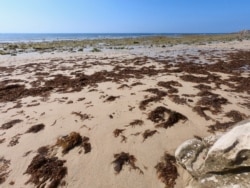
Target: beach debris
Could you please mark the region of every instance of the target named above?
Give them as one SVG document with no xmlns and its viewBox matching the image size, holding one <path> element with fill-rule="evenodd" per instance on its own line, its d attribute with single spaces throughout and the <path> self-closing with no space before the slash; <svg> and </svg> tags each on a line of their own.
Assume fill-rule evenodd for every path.
<svg viewBox="0 0 250 188">
<path fill-rule="evenodd" d="M 103 102 L 110 102 L 114 101 L 118 98 L 120 98 L 120 96 L 110 96 Z"/>
<path fill-rule="evenodd" d="M 182 83 L 181 85 L 179 82 L 171 80 L 172 81 L 161 81 L 157 83 L 158 86 L 163 87 L 167 89 L 168 89 L 168 93 L 178 93 L 178 89 L 174 88 L 177 87 L 182 87 Z M 173 87 L 174 86 L 176 87 Z"/>
<path fill-rule="evenodd" d="M 121 135 L 121 139 L 122 137 L 121 142 L 122 144 L 123 142 L 126 143 L 127 141 L 127 137 L 123 135 Z"/>
<path fill-rule="evenodd" d="M 65 154 L 67 153 L 72 149 L 77 146 L 80 146 L 82 143 L 82 138 L 80 134 L 75 132 L 71 132 L 69 135 L 63 136 L 57 139 L 56 145 L 62 147 L 62 153 Z"/>
<path fill-rule="evenodd" d="M 91 152 L 91 148 L 92 149 L 90 142 L 89 144 L 89 138 L 85 136 L 82 138 L 82 147 L 84 148 L 84 152 L 85 154 Z"/>
<path fill-rule="evenodd" d="M 136 159 L 134 156 L 129 154 L 130 153 L 120 152 L 122 153 L 114 154 L 114 156 L 115 160 L 111 163 L 114 164 L 114 169 L 117 174 L 119 174 L 121 170 L 122 170 L 124 165 L 128 165 L 130 168 L 131 169 L 135 170 L 139 170 L 139 173 L 142 174 L 143 174 L 143 172 L 140 168 L 135 165 Z"/>
<path fill-rule="evenodd" d="M 158 107 L 154 109 L 154 110 L 149 113 L 148 118 L 149 119 L 155 123 L 163 122 L 165 119 L 165 113 L 170 113 L 171 111 L 172 110 L 165 108 L 167 107 L 159 106 Z"/>
<path fill-rule="evenodd" d="M 159 163 L 155 166 L 158 178 L 165 184 L 166 188 L 174 188 L 175 184 L 176 184 L 176 180 L 179 175 L 177 169 L 176 165 L 176 161 L 175 157 L 166 152 Z"/>
<path fill-rule="evenodd" d="M 142 120 L 136 119 L 133 121 L 129 123 L 131 124 L 125 126 L 128 127 L 130 126 L 134 128 L 134 127 L 138 125 L 138 126 L 142 126 L 144 123 L 144 121 Z"/>
<path fill-rule="evenodd" d="M 84 148 L 85 154 L 90 152 L 91 150 L 91 144 L 89 142 L 89 138 L 84 136 L 83 138 L 79 133 L 73 132 L 72 131 L 69 135 L 63 136 L 57 139 L 56 145 L 60 147 L 62 147 L 62 152 L 63 154 L 67 154 L 70 150 L 78 146 L 82 146 Z"/>
<path fill-rule="evenodd" d="M 216 121 L 216 123 L 212 125 L 209 125 L 208 128 L 208 132 L 213 133 L 215 133 L 217 131 L 225 132 L 226 131 L 234 125 L 235 123 L 234 121 L 226 122 L 220 123 L 222 122 Z"/>
<path fill-rule="evenodd" d="M 195 106 L 193 109 L 193 111 L 198 113 L 198 115 L 201 115 L 199 116 L 206 118 L 204 119 L 209 120 L 212 118 L 208 116 L 204 111 L 211 111 L 210 107 Z"/>
<path fill-rule="evenodd" d="M 41 123 L 41 124 L 34 125 L 27 130 L 26 133 L 36 133 L 44 129 L 45 127 L 45 125 Z"/>
<path fill-rule="evenodd" d="M 57 188 L 60 184 L 63 178 L 66 176 L 67 172 L 67 167 L 64 166 L 65 160 L 61 160 L 56 157 L 49 157 L 44 155 L 38 154 L 32 160 L 28 167 L 24 173 L 24 174 L 28 174 L 32 177 L 26 182 L 26 185 L 30 183 L 34 184 L 37 188 L 42 187 L 44 187 Z"/>
<path fill-rule="evenodd" d="M 199 84 L 193 87 L 201 90 L 210 90 L 213 88 L 211 86 L 203 84 Z"/>
<path fill-rule="evenodd" d="M 187 104 L 187 99 L 186 98 L 182 98 L 178 95 L 169 95 L 169 98 L 174 102 L 177 104 L 181 104 L 182 105 Z"/>
<path fill-rule="evenodd" d="M 0 139 L 0 144 L 4 143 L 6 139 L 4 138 L 2 139 Z"/>
<path fill-rule="evenodd" d="M 77 101 L 82 101 L 86 99 L 85 97 L 81 97 L 80 99 L 79 97 Z"/>
<path fill-rule="evenodd" d="M 57 120 L 56 120 L 50 125 L 53 126 L 57 123 Z"/>
<path fill-rule="evenodd" d="M 126 129 L 116 129 L 113 131 L 114 137 L 118 137 L 121 133 L 122 135 L 122 132 Z"/>
<path fill-rule="evenodd" d="M 163 99 L 163 97 L 164 97 L 168 94 L 164 91 L 162 91 L 156 88 L 150 88 L 152 89 L 148 89 L 144 91 L 150 92 L 156 95 L 157 96 L 153 96 L 140 102 L 139 108 L 142 110 L 145 110 L 147 105 L 152 102 L 157 102 Z"/>
<path fill-rule="evenodd" d="M 19 142 L 20 136 L 23 134 L 18 134 L 14 136 L 13 136 L 10 141 L 8 145 L 8 147 L 11 147 L 17 145 Z"/>
<path fill-rule="evenodd" d="M 238 122 L 244 120 L 246 117 L 246 115 L 240 112 L 235 110 L 231 110 L 231 111 L 226 113 L 226 116 L 232 119 L 233 119 L 234 122 Z"/>
<path fill-rule="evenodd" d="M 140 82 L 136 82 L 130 85 L 132 86 L 132 87 L 140 85 L 142 85 L 144 84 Z"/>
<path fill-rule="evenodd" d="M 41 155 L 48 155 L 49 149 L 50 149 L 49 146 L 43 146 L 39 148 L 38 147 L 37 153 Z"/>
<path fill-rule="evenodd" d="M 142 135 L 143 137 L 143 142 L 149 137 L 153 136 L 154 134 L 159 133 L 157 130 L 150 130 L 148 129 L 144 131 Z"/>
<path fill-rule="evenodd" d="M 129 88 L 131 87 L 126 84 L 124 84 L 120 85 L 117 89 L 120 89 Z"/>
<path fill-rule="evenodd" d="M 206 96 L 201 98 L 197 103 L 197 105 L 203 106 L 210 107 L 211 112 L 214 114 L 216 114 L 221 111 L 221 106 L 229 103 L 227 99 L 223 97 L 219 97 L 214 95 L 209 95 L 211 96 Z"/>
<path fill-rule="evenodd" d="M 82 112 L 72 112 L 71 114 L 75 115 L 79 117 L 81 117 L 79 118 L 83 121 L 91 118 L 91 116 L 87 114 L 82 114 Z"/>
<path fill-rule="evenodd" d="M 167 120 L 167 121 L 164 122 L 157 125 L 155 126 L 157 127 L 168 128 L 173 126 L 181 120 L 182 120 L 186 121 L 188 118 L 182 114 L 178 112 L 172 111 L 169 114 L 169 116 Z"/>
<path fill-rule="evenodd" d="M 4 157 L 0 157 L 0 185 L 5 182 L 8 176 L 10 171 L 8 171 L 10 164 L 10 160 L 6 160 Z"/>
<path fill-rule="evenodd" d="M 28 151 L 23 154 L 23 157 L 26 157 L 33 151 L 31 150 Z"/>
<path fill-rule="evenodd" d="M 147 118 L 156 123 L 160 123 L 155 127 L 160 127 L 167 128 L 172 126 L 177 123 L 181 120 L 182 120 L 186 121 L 188 118 L 182 114 L 178 112 L 173 111 L 163 106 L 158 106 L 160 107 L 156 107 L 155 110 L 151 111 L 148 116 L 149 117 Z M 165 118 L 165 114 L 168 114 L 168 118 L 166 121 Z"/>
<path fill-rule="evenodd" d="M 6 123 L 2 124 L 2 127 L 1 125 L 0 129 L 8 129 L 12 128 L 15 124 L 22 122 L 24 120 L 17 119 L 13 119 L 15 120 L 12 120 Z"/>
<path fill-rule="evenodd" d="M 138 132 L 130 134 L 133 136 L 137 136 L 141 134 L 141 132 Z"/>
</svg>

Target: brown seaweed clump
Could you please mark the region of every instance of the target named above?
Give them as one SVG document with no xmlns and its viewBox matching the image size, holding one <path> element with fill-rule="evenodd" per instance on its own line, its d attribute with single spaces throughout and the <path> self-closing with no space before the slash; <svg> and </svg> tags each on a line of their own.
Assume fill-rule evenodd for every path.
<svg viewBox="0 0 250 188">
<path fill-rule="evenodd" d="M 30 179 L 25 184 L 32 183 L 38 188 L 43 187 L 56 188 L 60 185 L 61 181 L 65 176 L 67 173 L 67 167 L 64 166 L 65 160 L 60 160 L 56 157 L 49 157 L 39 154 L 32 159 L 32 160 L 30 164 L 24 174 L 29 174 L 31 175 Z"/>
<path fill-rule="evenodd" d="M 142 126 L 144 122 L 145 121 L 137 119 L 131 122 L 130 123 L 130 124 L 125 127 L 129 127 L 128 126 L 134 127 L 138 125 L 138 126 Z"/>
<path fill-rule="evenodd" d="M 126 129 L 116 129 L 113 131 L 114 137 L 118 137 L 121 133 L 122 135 L 122 132 Z"/>
<path fill-rule="evenodd" d="M 120 96 L 110 96 L 103 102 L 110 102 L 114 101 L 118 98 L 120 98 Z"/>
<path fill-rule="evenodd" d="M 157 130 L 151 130 L 147 129 L 147 131 L 146 129 L 142 135 L 143 137 L 143 142 L 149 137 L 153 136 L 154 134 L 159 133 Z"/>
<path fill-rule="evenodd" d="M 230 112 L 226 113 L 226 116 L 233 119 L 234 122 L 238 122 L 244 120 L 244 118 L 247 116 L 245 114 L 241 113 L 240 112 L 235 110 L 231 110 Z"/>
<path fill-rule="evenodd" d="M 75 115 L 79 117 L 81 117 L 79 118 L 83 121 L 89 119 L 90 119 L 90 115 L 86 114 L 82 114 L 81 112 L 72 112 L 71 114 Z"/>
<path fill-rule="evenodd" d="M 157 83 L 157 85 L 165 88 L 168 89 L 168 93 L 178 93 L 178 89 L 177 89 L 172 86 L 182 87 L 182 84 L 178 83 L 180 82 L 175 81 L 171 80 L 173 81 L 166 81 L 168 82 L 161 81 Z"/>
<path fill-rule="evenodd" d="M 204 119 L 209 120 L 212 118 L 210 117 L 204 112 L 208 110 L 209 112 L 210 110 L 210 108 L 209 107 L 195 106 L 193 109 L 193 111 L 198 113 L 198 115 L 201 115 L 199 116 L 206 118 Z"/>
<path fill-rule="evenodd" d="M 65 154 L 67 153 L 72 149 L 77 146 L 81 145 L 82 143 L 82 138 L 80 134 L 75 132 L 71 132 L 69 135 L 63 136 L 62 137 L 57 139 L 57 141 L 56 145 L 61 146 L 62 148 L 62 153 Z"/>
<path fill-rule="evenodd" d="M 4 183 L 5 182 L 7 177 L 8 177 L 9 172 L 8 169 L 10 165 L 10 160 L 6 160 L 5 158 L 1 157 L 0 160 L 0 184 Z"/>
<path fill-rule="evenodd" d="M 6 123 L 2 124 L 2 127 L 1 125 L 0 129 L 9 129 L 15 125 L 16 124 L 21 122 L 23 121 L 19 119 L 15 119 L 13 120 L 12 120 Z"/>
<path fill-rule="evenodd" d="M 149 119 L 154 122 L 156 123 L 163 122 L 165 119 L 165 113 L 170 113 L 171 110 L 168 109 L 162 106 L 157 107 L 155 110 L 154 110 L 149 113 L 148 118 Z"/>
<path fill-rule="evenodd" d="M 182 114 L 178 112 L 172 111 L 169 114 L 169 116 L 167 120 L 167 121 L 164 122 L 157 125 L 156 127 L 159 127 L 168 128 L 173 126 L 181 120 L 182 120 L 186 121 L 188 118 Z"/>
<path fill-rule="evenodd" d="M 91 152 L 91 148 L 92 149 L 90 142 L 89 144 L 89 138 L 84 136 L 82 139 L 82 147 L 84 148 L 84 152 L 85 154 Z"/>
<path fill-rule="evenodd" d="M 231 121 L 229 122 L 221 123 L 217 121 L 215 124 L 211 125 L 208 126 L 208 132 L 213 133 L 217 132 L 215 131 L 220 131 L 224 132 L 230 128 L 234 125 L 235 125 L 235 122 Z"/>
<path fill-rule="evenodd" d="M 197 106 L 198 105 L 210 108 L 209 110 L 214 114 L 216 114 L 221 111 L 222 105 L 228 104 L 229 102 L 226 98 L 222 97 L 221 97 L 217 94 L 211 92 L 207 90 L 203 90 L 196 95 L 201 96 L 203 97 L 197 102 Z"/>
<path fill-rule="evenodd" d="M 148 118 L 149 119 L 154 122 L 157 123 L 161 122 L 159 123 L 161 124 L 156 125 L 156 127 L 160 127 L 167 128 L 172 126 L 177 123 L 181 120 L 185 120 L 184 121 L 188 119 L 187 117 L 178 112 L 176 112 L 162 106 L 160 106 L 156 108 L 156 109 L 149 113 Z M 165 113 L 169 114 L 168 115 L 168 118 L 166 122 L 165 119 Z"/>
<path fill-rule="evenodd" d="M 167 93 L 164 91 L 162 91 L 156 88 L 152 88 L 145 90 L 145 91 L 155 94 L 155 96 L 153 96 L 140 102 L 139 108 L 142 110 L 145 110 L 147 105 L 152 102 L 157 102 L 163 99 L 163 97 L 167 96 Z"/>
<path fill-rule="evenodd" d="M 132 168 L 130 169 L 139 170 L 139 172 L 143 174 L 143 172 L 140 168 L 135 165 L 136 159 L 134 156 L 129 154 L 129 153 L 122 152 L 118 154 L 114 154 L 114 156 L 115 160 L 112 162 L 114 165 L 114 169 L 117 174 L 119 174 L 122 169 L 124 165 L 128 165 Z"/>
<path fill-rule="evenodd" d="M 81 146 L 84 148 L 84 152 L 85 154 L 90 152 L 91 150 L 91 144 L 89 142 L 89 138 L 84 136 L 82 138 L 80 134 L 75 132 L 71 132 L 69 135 L 63 136 L 57 139 L 57 141 L 56 145 L 62 147 L 62 152 L 63 154 L 67 154 L 70 150 L 74 148 L 74 147 Z"/>
<path fill-rule="evenodd" d="M 160 162 L 155 166 L 157 173 L 158 178 L 164 183 L 166 188 L 174 188 L 175 184 L 176 184 L 176 180 L 179 174 L 178 173 L 176 165 L 176 161 L 175 157 L 167 153 L 166 152 L 162 158 L 161 162 Z"/>
<path fill-rule="evenodd" d="M 36 133 L 44 129 L 45 125 L 43 124 L 38 124 L 36 125 L 35 125 L 29 128 L 26 132 L 27 133 Z"/>
</svg>

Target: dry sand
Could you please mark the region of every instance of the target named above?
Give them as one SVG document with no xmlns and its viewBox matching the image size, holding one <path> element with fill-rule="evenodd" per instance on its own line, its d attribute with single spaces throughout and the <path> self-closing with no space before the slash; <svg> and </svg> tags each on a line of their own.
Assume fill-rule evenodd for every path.
<svg viewBox="0 0 250 188">
<path fill-rule="evenodd" d="M 250 41 L 245 40 L 241 42 L 216 43 L 204 45 L 178 45 L 166 48 L 141 46 L 128 50 L 116 50 L 104 49 L 100 52 L 84 52 L 26 53 L 15 56 L 0 56 L 0 162 L 0 187 L 35 187 L 41 184 L 63 187 L 114 188 L 158 188 L 171 187 L 176 177 L 175 170 L 176 165 L 179 174 L 174 187 L 179 188 L 184 187 L 188 177 L 183 177 L 182 168 L 172 160 L 172 164 L 162 163 L 161 173 L 155 168 L 167 151 L 170 157 L 182 142 L 195 136 L 206 136 L 216 131 L 224 131 L 234 123 L 250 116 L 249 78 L 250 74 Z M 32 132 L 28 134 L 27 129 L 40 124 Z M 163 110 L 151 114 L 158 107 Z M 215 62 L 219 66 L 212 66 Z M 118 158 L 115 162 L 115 153 Z"/>
</svg>

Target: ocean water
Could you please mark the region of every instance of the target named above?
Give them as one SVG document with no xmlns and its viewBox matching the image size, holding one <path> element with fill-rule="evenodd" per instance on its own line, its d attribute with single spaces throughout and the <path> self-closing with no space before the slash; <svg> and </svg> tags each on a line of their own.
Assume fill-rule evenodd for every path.
<svg viewBox="0 0 250 188">
<path fill-rule="evenodd" d="M 179 37 L 183 35 L 187 35 L 189 34 L 181 33 L 183 34 L 177 33 L 126 33 L 40 33 L 42 34 L 36 33 L 0 33 L 0 43 L 11 42 L 35 42 L 50 41 L 71 40 L 77 40 L 92 39 L 96 39 L 111 38 L 109 39 L 116 38 L 133 38 L 149 36 L 162 36 Z M 199 35 L 203 35 L 203 32 L 202 34 Z"/>
</svg>

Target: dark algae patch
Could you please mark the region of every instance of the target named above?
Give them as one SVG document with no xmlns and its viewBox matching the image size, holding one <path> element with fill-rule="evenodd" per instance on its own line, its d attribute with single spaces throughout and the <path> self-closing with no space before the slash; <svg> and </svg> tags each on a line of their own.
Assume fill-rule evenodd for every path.
<svg viewBox="0 0 250 188">
<path fill-rule="evenodd" d="M 174 111 L 162 106 L 160 106 L 156 108 L 156 109 L 149 113 L 148 118 L 149 119 L 154 122 L 159 124 L 155 126 L 158 127 L 166 128 L 171 127 L 177 123 L 181 120 L 185 120 L 184 121 L 188 120 L 188 118 L 182 114 L 178 112 Z M 168 119 L 166 121 L 165 116 L 166 113 L 168 115 Z"/>
<path fill-rule="evenodd" d="M 10 160 L 6 160 L 5 158 L 1 157 L 0 160 L 0 185 L 5 182 L 8 176 L 10 171 L 8 171 L 10 164 Z"/>
<path fill-rule="evenodd" d="M 114 169 L 117 174 L 119 174 L 123 168 L 125 166 L 123 165 L 128 165 L 131 169 L 135 170 L 139 170 L 139 172 L 143 174 L 143 172 L 140 168 L 135 165 L 136 159 L 134 156 L 129 154 L 130 153 L 120 152 L 122 153 L 114 154 L 114 156 L 115 160 L 112 162 L 114 165 Z"/>
<path fill-rule="evenodd" d="M 36 133 L 44 129 L 45 127 L 45 125 L 43 124 L 39 124 L 35 125 L 29 128 L 26 132 L 27 133 Z"/>
<path fill-rule="evenodd" d="M 175 157 L 167 153 L 165 153 L 161 160 L 155 167 L 157 174 L 158 178 L 164 183 L 166 188 L 174 188 L 175 184 L 176 184 L 176 180 L 179 174 L 178 173 L 176 165 L 176 161 Z"/>
<path fill-rule="evenodd" d="M 2 124 L 2 127 L 1 125 L 0 129 L 9 129 L 13 127 L 14 125 L 19 123 L 23 121 L 19 119 L 15 119 L 13 120 L 12 120 L 6 123 Z"/>
<path fill-rule="evenodd" d="M 45 186 L 49 188 L 57 188 L 60 184 L 63 178 L 66 176 L 67 172 L 67 167 L 64 166 L 65 160 L 61 160 L 56 157 L 49 157 L 41 154 L 37 154 L 32 160 L 24 174 L 28 174 L 32 177 L 25 183 L 27 184 L 31 183 L 35 185 L 36 188 L 45 187 Z"/>
<path fill-rule="evenodd" d="M 75 132 L 71 132 L 69 135 L 63 136 L 57 139 L 56 145 L 60 147 L 62 147 L 62 152 L 63 154 L 67 154 L 70 150 L 78 146 L 82 146 L 83 147 L 85 152 L 83 153 L 89 153 L 91 150 L 91 144 L 89 142 L 89 138 L 84 136 L 83 138 L 79 133 Z"/>
<path fill-rule="evenodd" d="M 65 154 L 67 153 L 72 149 L 77 146 L 81 145 L 82 143 L 82 138 L 80 134 L 75 132 L 71 132 L 69 135 L 63 136 L 59 138 L 58 139 L 56 145 L 61 146 L 62 148 L 62 153 Z"/>
</svg>

